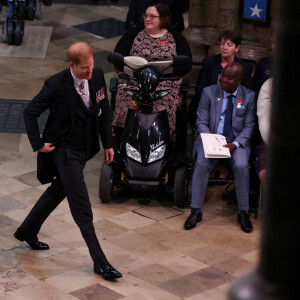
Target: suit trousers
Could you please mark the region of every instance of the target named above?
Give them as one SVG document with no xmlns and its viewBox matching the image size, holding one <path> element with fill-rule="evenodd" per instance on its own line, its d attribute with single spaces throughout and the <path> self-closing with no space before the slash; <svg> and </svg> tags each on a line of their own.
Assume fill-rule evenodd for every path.
<svg viewBox="0 0 300 300">
<path fill-rule="evenodd" d="M 34 206 L 20 227 L 21 231 L 25 238 L 35 237 L 38 233 L 43 223 L 54 209 L 60 204 L 63 199 L 67 196 L 70 209 L 74 220 L 80 229 L 82 235 L 88 247 L 91 256 L 94 263 L 99 264 L 105 263 L 107 260 L 101 248 L 92 222 L 93 216 L 89 199 L 88 193 L 84 179 L 83 171 L 86 163 L 88 154 L 87 151 L 80 151 L 68 149 L 67 147 L 56 147 L 51 153 L 59 175 L 53 181 Z"/>
<path fill-rule="evenodd" d="M 249 165 L 250 147 L 243 148 L 241 147 L 231 152 L 231 158 L 227 159 L 234 173 L 236 195 L 238 206 L 239 211 L 248 211 L 249 207 L 249 198 L 250 178 Z M 205 197 L 205 193 L 207 186 L 210 172 L 220 159 L 205 158 L 204 153 L 203 147 L 202 143 L 200 143 L 196 152 L 197 157 L 196 158 L 192 180 L 192 191 L 191 208 L 195 208 L 202 209 Z"/>
</svg>

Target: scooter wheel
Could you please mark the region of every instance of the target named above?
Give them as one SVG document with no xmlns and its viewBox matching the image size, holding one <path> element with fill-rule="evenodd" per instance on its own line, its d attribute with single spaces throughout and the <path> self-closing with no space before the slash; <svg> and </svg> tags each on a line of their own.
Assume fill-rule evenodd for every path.
<svg viewBox="0 0 300 300">
<path fill-rule="evenodd" d="M 100 173 L 99 186 L 99 197 L 102 203 L 107 203 L 111 201 L 112 199 L 114 186 L 114 182 L 113 169 L 111 165 L 108 165 L 104 162 L 102 165 Z"/>
<path fill-rule="evenodd" d="M 174 201 L 177 206 L 181 208 L 185 206 L 187 200 L 189 183 L 189 179 L 187 175 L 187 171 L 185 167 L 182 167 L 177 169 L 175 173 L 174 184 Z"/>
<path fill-rule="evenodd" d="M 35 5 L 35 0 L 28 0 L 28 4 L 26 8 L 26 19 L 31 20 L 33 20 L 35 17 L 36 6 Z"/>
<path fill-rule="evenodd" d="M 8 45 L 12 45 L 14 42 L 14 22 L 8 21 L 7 23 L 6 40 Z"/>
<path fill-rule="evenodd" d="M 20 22 L 19 21 L 16 25 L 15 30 L 15 36 L 14 34 L 15 41 L 15 45 L 20 46 L 23 40 L 24 31 L 23 28 L 24 28 L 22 23 Z"/>
</svg>

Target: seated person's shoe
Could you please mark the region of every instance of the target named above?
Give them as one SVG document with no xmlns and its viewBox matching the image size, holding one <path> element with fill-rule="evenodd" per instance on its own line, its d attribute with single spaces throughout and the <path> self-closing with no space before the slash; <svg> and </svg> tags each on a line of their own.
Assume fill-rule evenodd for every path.
<svg viewBox="0 0 300 300">
<path fill-rule="evenodd" d="M 94 264 L 94 271 L 95 273 L 100 275 L 106 280 L 111 280 L 119 278 L 123 277 L 122 276 L 122 274 L 115 269 L 107 262 L 105 263 L 100 265 Z"/>
<path fill-rule="evenodd" d="M 24 238 L 24 237 L 19 227 L 15 233 L 14 232 L 14 237 L 18 240 L 24 242 L 22 241 L 26 241 L 30 246 L 33 250 L 48 250 L 49 248 L 50 247 L 46 244 L 42 242 L 38 241 L 38 239 L 36 236 L 31 238 Z"/>
<path fill-rule="evenodd" d="M 193 208 L 190 215 L 187 219 L 184 225 L 184 228 L 187 230 L 189 230 L 195 227 L 197 223 L 201 221 L 202 219 L 202 212 L 198 212 L 197 210 L 193 210 Z"/>
<path fill-rule="evenodd" d="M 240 225 L 241 223 L 241 228 L 244 232 L 249 233 L 252 231 L 252 224 L 249 218 L 249 216 L 247 212 L 245 211 L 241 211 L 239 215 L 238 213 L 237 221 Z"/>
</svg>

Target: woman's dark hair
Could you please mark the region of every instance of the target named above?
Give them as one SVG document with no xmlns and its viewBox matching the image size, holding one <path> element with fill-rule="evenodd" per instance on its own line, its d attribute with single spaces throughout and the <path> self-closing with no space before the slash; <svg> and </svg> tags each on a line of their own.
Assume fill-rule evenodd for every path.
<svg viewBox="0 0 300 300">
<path fill-rule="evenodd" d="M 151 7 L 155 7 L 157 10 L 160 17 L 161 23 L 161 28 L 166 28 L 170 25 L 171 15 L 170 9 L 168 5 L 165 3 L 159 3 L 155 1 L 153 1 L 148 4 L 145 9 L 145 10 L 144 14 L 148 8 Z"/>
<path fill-rule="evenodd" d="M 221 42 L 222 39 L 226 41 L 226 40 L 230 40 L 232 42 L 237 46 L 239 46 L 241 43 L 241 34 L 240 36 L 239 32 L 232 30 L 224 30 L 226 31 L 222 31 L 219 35 L 219 41 Z"/>
</svg>

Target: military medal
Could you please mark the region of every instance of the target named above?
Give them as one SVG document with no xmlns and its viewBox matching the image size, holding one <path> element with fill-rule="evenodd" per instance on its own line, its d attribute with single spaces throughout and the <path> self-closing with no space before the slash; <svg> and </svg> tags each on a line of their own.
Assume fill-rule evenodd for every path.
<svg viewBox="0 0 300 300">
<path fill-rule="evenodd" d="M 105 89 L 104 87 L 102 88 L 96 92 L 96 99 L 97 103 L 98 103 L 105 98 Z"/>
</svg>

